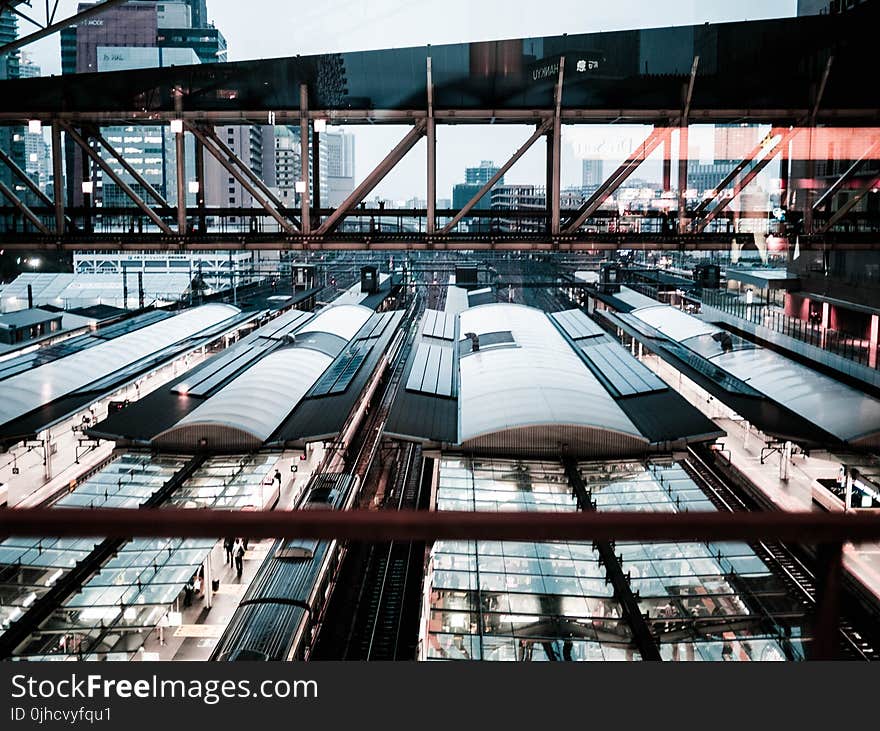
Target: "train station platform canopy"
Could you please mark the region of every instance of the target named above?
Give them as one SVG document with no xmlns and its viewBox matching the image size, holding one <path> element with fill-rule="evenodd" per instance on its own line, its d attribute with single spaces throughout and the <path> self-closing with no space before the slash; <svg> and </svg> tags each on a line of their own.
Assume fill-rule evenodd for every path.
<svg viewBox="0 0 880 731">
<path fill-rule="evenodd" d="M 199 347 L 254 316 L 227 304 L 209 304 L 175 313 L 156 310 L 13 358 L 0 362 L 0 442 L 13 443 L 36 434 L 100 399 L 141 375 L 182 354 Z"/>
<path fill-rule="evenodd" d="M 728 281 L 735 281 L 761 289 L 778 289 L 787 290 L 800 288 L 800 279 L 795 275 L 791 275 L 785 268 L 727 268 L 726 277 Z"/>
<path fill-rule="evenodd" d="M 632 356 L 579 309 L 547 314 L 537 309 L 515 304 L 497 303 L 471 307 L 458 313 L 427 310 L 421 322 L 418 336 L 403 373 L 404 385 L 392 407 L 386 431 L 397 436 L 468 453 L 527 456 L 614 456 L 639 455 L 681 447 L 689 442 L 717 438 L 722 432 Z"/>
<path fill-rule="evenodd" d="M 875 123 L 880 116 L 872 89 L 863 74 L 874 65 L 875 30 L 880 22 L 878 3 L 866 3 L 846 14 L 491 41 L 136 70 L 0 81 L 0 119 L 10 122 L 33 118 L 102 119 L 105 123 L 187 117 L 213 123 L 263 121 L 271 110 L 278 124 L 299 117 L 302 85 L 307 89 L 306 107 L 336 121 L 400 122 L 427 113 L 427 61 L 430 57 L 434 112 L 440 121 L 504 121 L 508 116 L 520 121 L 552 111 L 560 58 L 565 58 L 562 111 L 566 121 L 667 120 L 682 114 L 682 87 L 690 78 L 695 57 L 699 56 L 690 108 L 691 122 L 740 122 L 759 118 L 792 123 L 809 115 L 816 101 L 811 90 L 819 84 L 829 55 L 835 58 L 814 119 L 819 123 L 837 125 Z"/>
<path fill-rule="evenodd" d="M 754 344 L 674 307 L 657 303 L 625 312 L 602 311 L 602 315 L 629 334 L 715 397 L 770 436 L 795 442 L 807 447 L 830 448 L 845 446 L 853 448 L 876 449 L 880 442 L 880 401 L 866 394 L 777 353 Z"/>
<path fill-rule="evenodd" d="M 403 312 L 377 313 L 363 305 L 342 304 L 329 306 L 317 313 L 292 310 L 279 316 L 229 348 L 87 431 L 90 435 L 132 445 L 150 446 L 172 452 L 231 453 L 275 446 L 303 447 L 307 442 L 329 438 L 337 435 L 381 360 Z"/>
</svg>

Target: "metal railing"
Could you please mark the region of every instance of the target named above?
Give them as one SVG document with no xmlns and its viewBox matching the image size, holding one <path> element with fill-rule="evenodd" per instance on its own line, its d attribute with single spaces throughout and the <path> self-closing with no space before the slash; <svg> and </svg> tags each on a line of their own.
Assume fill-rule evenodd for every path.
<svg viewBox="0 0 880 731">
<path fill-rule="evenodd" d="M 840 606 L 843 583 L 843 544 L 849 542 L 880 540 L 880 515 L 800 512 L 796 513 L 745 513 L 691 512 L 668 515 L 626 512 L 616 513 L 425 512 L 409 511 L 270 511 L 240 512 L 219 510 L 157 509 L 59 509 L 0 509 L 0 536 L 105 536 L 109 538 L 153 537 L 215 537 L 223 535 L 246 535 L 253 538 L 290 537 L 356 540 L 371 542 L 457 540 L 560 541 L 774 541 L 817 545 L 817 586 L 811 659 L 831 659 L 837 656 Z"/>
<path fill-rule="evenodd" d="M 874 366 L 870 366 L 872 361 L 869 342 L 861 336 L 855 335 L 809 323 L 799 318 L 787 315 L 779 310 L 777 306 L 766 303 L 747 303 L 737 296 L 714 290 L 703 289 L 698 298 L 701 302 L 738 318 L 767 328 L 779 333 L 869 367 L 877 367 L 878 358 L 873 358 Z"/>
</svg>

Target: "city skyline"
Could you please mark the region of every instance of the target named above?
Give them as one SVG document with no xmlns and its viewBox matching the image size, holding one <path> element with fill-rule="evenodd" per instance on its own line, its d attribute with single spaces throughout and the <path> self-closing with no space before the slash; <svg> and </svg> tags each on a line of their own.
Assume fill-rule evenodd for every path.
<svg viewBox="0 0 880 731">
<path fill-rule="evenodd" d="M 519 13 L 500 12 L 501 2 L 493 0 L 478 4 L 450 0 L 441 9 L 428 2 L 401 3 L 397 0 L 379 0 L 370 3 L 350 0 L 331 7 L 308 5 L 299 8 L 274 0 L 260 0 L 257 4 L 273 11 L 240 17 L 240 5 L 230 0 L 209 0 L 207 7 L 208 19 L 227 37 L 229 61 L 394 47 L 478 41 L 499 38 L 589 32 L 787 16 L 795 14 L 797 0 L 749 0 L 735 4 L 711 1 L 678 0 L 646 8 L 634 0 L 623 0 L 612 6 L 561 0 L 559 11 L 548 15 L 539 7 L 523 7 Z M 459 127 L 442 126 L 438 131 L 437 198 L 452 198 L 452 188 L 463 179 L 465 169 L 489 158 L 501 165 L 533 131 L 526 126 L 491 126 L 477 134 Z M 425 197 L 427 185 L 422 173 L 426 144 L 423 139 L 374 191 L 375 196 L 396 200 Z M 344 130 L 354 133 L 356 181 L 362 179 L 405 134 L 405 128 L 393 126 L 371 127 L 349 126 Z M 510 183 L 543 184 L 545 165 L 543 144 L 535 144 L 506 175 Z M 582 127 L 577 134 L 567 127 L 563 129 L 561 176 L 563 188 L 582 184 L 582 158 L 577 155 L 575 136 L 585 134 Z M 57 35 L 29 46 L 27 50 L 46 75 L 60 72 L 60 53 Z M 639 173 L 656 175 L 660 165 L 647 162 Z M 58 12 L 68 12 L 78 4 L 73 0 L 61 0 Z M 273 23 L 262 22 L 265 17 L 273 17 Z M 591 130 L 602 135 L 606 130 Z"/>
</svg>

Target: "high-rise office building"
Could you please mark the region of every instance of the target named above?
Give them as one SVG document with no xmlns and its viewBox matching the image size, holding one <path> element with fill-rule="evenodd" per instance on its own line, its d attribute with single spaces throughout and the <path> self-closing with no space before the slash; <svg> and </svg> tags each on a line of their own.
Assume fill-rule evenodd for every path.
<svg viewBox="0 0 880 731">
<path fill-rule="evenodd" d="M 21 168 L 25 167 L 25 144 L 22 128 L 10 127 L 1 127 L 0 132 L 0 146 Z M 16 17 L 9 9 L 4 9 L 0 14 L 0 44 L 12 42 L 18 37 L 18 26 Z M 11 79 L 20 77 L 20 53 L 16 51 L 0 57 L 0 79 Z M 23 193 L 24 186 L 15 180 L 11 170 L 6 165 L 0 165 L 0 179 L 8 186 L 19 194 Z M 3 204 L 9 203 L 1 198 Z"/>
<path fill-rule="evenodd" d="M 454 185 L 453 192 L 453 208 L 462 208 L 500 169 L 491 161 L 484 161 L 478 166 L 466 168 L 465 173 L 465 182 Z M 491 208 L 491 190 L 473 207 L 477 210 L 486 210 Z M 503 176 L 497 181 L 496 186 L 505 185 Z"/>
<path fill-rule="evenodd" d="M 338 207 L 354 189 L 355 166 L 354 162 L 355 140 L 354 135 L 343 130 L 328 129 L 320 134 L 320 148 L 318 152 L 320 201 L 315 200 L 315 194 L 312 183 L 311 158 L 309 173 L 309 190 L 313 207 Z M 283 125 L 267 127 L 263 142 L 263 173 L 265 182 L 272 187 L 285 205 L 291 207 L 298 205 L 296 182 L 302 180 L 302 165 L 299 127 Z M 314 155 L 310 144 L 310 158 Z"/>
<path fill-rule="evenodd" d="M 584 159 L 582 162 L 582 188 L 590 194 L 596 190 L 600 186 L 603 181 L 603 164 L 602 160 L 596 159 Z"/>
<path fill-rule="evenodd" d="M 215 61 L 225 53 L 226 43 L 219 31 L 207 25 L 205 0 L 166 1 L 136 0 L 110 9 L 61 31 L 62 74 L 194 64 L 207 60 Z M 103 128 L 102 133 L 124 158 L 169 202 L 175 203 L 177 194 L 174 155 L 174 137 L 166 125 L 150 127 L 126 128 Z M 75 145 L 65 145 L 68 200 L 74 205 L 82 205 L 83 155 Z M 94 173 L 94 200 L 104 206 L 129 205 L 128 197 L 99 171 Z M 143 193 L 119 166 L 114 163 L 114 171 L 139 193 Z M 193 149 L 187 149 L 188 177 L 194 173 Z M 94 3 L 80 3 L 81 11 Z M 194 203 L 194 193 L 189 195 Z"/>
<path fill-rule="evenodd" d="M 321 177 L 322 197 L 321 205 L 328 207 L 337 207 L 351 194 L 354 189 L 355 164 L 354 160 L 355 150 L 355 140 L 354 135 L 343 130 L 329 130 L 321 135 L 322 158 Z M 324 171 L 326 171 L 326 184 L 324 180 Z M 326 152 L 326 162 L 322 157 Z"/>
<path fill-rule="evenodd" d="M 250 193 L 211 155 L 205 154 L 205 203 L 208 208 L 252 208 L 257 205 Z M 267 177 L 264 173 L 269 172 L 269 182 L 272 178 L 272 170 L 264 171 L 264 147 L 266 135 L 263 129 L 272 129 L 254 125 L 230 125 L 215 128 L 215 132 L 220 141 L 225 145 L 258 176 Z M 233 215 L 225 218 L 229 224 L 240 225 L 250 220 L 248 216 Z"/>
<path fill-rule="evenodd" d="M 42 130 L 38 132 L 24 130 L 22 134 L 24 138 L 24 168 L 30 177 L 44 193 L 51 193 L 51 153 Z M 26 53 L 22 53 L 19 66 L 20 78 L 32 78 L 41 76 L 41 69 Z"/>
</svg>

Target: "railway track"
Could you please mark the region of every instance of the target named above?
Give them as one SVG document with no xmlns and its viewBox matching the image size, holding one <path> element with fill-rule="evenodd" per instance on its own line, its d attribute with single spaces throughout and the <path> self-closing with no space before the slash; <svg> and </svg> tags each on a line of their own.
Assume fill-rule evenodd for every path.
<svg viewBox="0 0 880 731">
<path fill-rule="evenodd" d="M 417 636 L 418 602 L 410 601 L 420 585 L 425 544 L 402 541 L 389 542 L 370 546 L 364 580 L 342 657 L 351 660 L 394 660 L 414 658 Z M 414 444 L 401 445 L 397 474 L 384 509 L 416 510 L 422 502 L 422 462 L 421 447 Z"/>
<path fill-rule="evenodd" d="M 314 659 L 367 659 L 370 643 L 368 638 L 362 657 L 348 651 L 350 647 L 361 646 L 361 642 L 352 638 L 374 635 L 374 619 L 380 610 L 386 614 L 394 611 L 395 603 L 399 601 L 401 612 L 407 603 L 392 586 L 399 585 L 406 587 L 410 582 L 410 566 L 415 565 L 415 552 L 402 558 L 403 548 L 397 547 L 389 557 L 388 544 L 351 543 L 348 548 L 324 626 L 315 646 Z M 388 375 L 381 394 L 346 455 L 347 471 L 358 476 L 361 481 L 359 500 L 361 507 L 371 506 L 384 470 L 388 469 L 390 489 L 387 493 L 383 508 L 387 508 L 390 500 L 402 500 L 405 507 L 419 500 L 420 469 L 413 468 L 413 449 L 418 449 L 418 464 L 422 464 L 420 449 L 414 445 L 398 445 L 398 454 L 391 467 L 378 458 L 383 454 L 383 432 L 388 413 L 400 384 L 413 341 L 417 323 L 424 309 L 424 299 L 418 296 L 408 309 L 398 345 L 393 346 Z M 383 643 L 392 647 L 403 646 L 398 638 Z M 376 587 L 388 587 L 384 597 L 375 595 Z M 411 474 L 416 481 L 416 494 L 407 481 Z"/>
<path fill-rule="evenodd" d="M 808 567 L 807 563 L 792 550 L 781 544 L 760 542 L 749 544 L 754 551 L 768 566 L 774 567 L 788 589 L 794 594 L 807 612 L 812 612 L 816 604 L 816 581 L 814 572 Z M 689 447 L 685 468 L 702 485 L 707 488 L 707 496 L 718 510 L 729 512 L 745 512 L 763 509 L 758 502 L 734 490 L 712 465 L 713 457 L 710 449 L 702 445 Z M 880 648 L 862 633 L 847 616 L 841 614 L 839 625 L 842 656 L 847 659 L 880 660 Z"/>
</svg>

